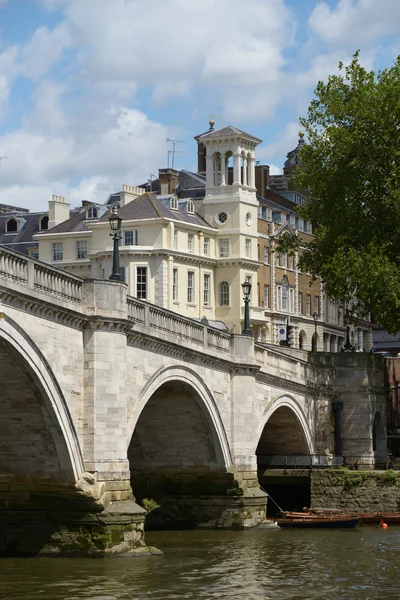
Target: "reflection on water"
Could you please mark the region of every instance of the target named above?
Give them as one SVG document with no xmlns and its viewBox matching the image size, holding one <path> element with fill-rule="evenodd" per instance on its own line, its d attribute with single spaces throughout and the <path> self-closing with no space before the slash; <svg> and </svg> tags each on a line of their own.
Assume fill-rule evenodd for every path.
<svg viewBox="0 0 400 600">
<path fill-rule="evenodd" d="M 131 559 L 121 558 L 99 559 L 0 559 L 0 600 L 76 600 L 80 599 L 101 600 L 167 600 L 184 599 L 191 600 L 214 599 L 222 600 L 303 599 L 400 599 L 400 528 L 390 527 L 386 532 L 371 526 L 349 531 L 316 531 L 284 530 L 271 532 L 253 531 L 248 532 L 190 531 L 148 533 L 147 538 L 149 544 L 157 546 L 164 551 L 164 555 Z"/>
</svg>

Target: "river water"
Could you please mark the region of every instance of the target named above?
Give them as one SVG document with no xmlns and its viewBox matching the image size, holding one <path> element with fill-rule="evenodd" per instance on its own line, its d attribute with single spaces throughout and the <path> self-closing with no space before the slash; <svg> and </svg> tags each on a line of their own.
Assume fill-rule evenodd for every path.
<svg viewBox="0 0 400 600">
<path fill-rule="evenodd" d="M 0 600 L 167 600 L 184 599 L 191 600 L 214 599 L 222 600 L 307 599 L 400 599 L 400 527 L 391 526 L 385 531 L 375 526 L 360 526 L 354 530 L 295 530 L 234 532 L 230 531 L 169 531 L 147 533 L 147 542 L 163 550 L 165 555 L 131 559 L 123 558 L 97 559 L 52 559 L 46 558 L 0 559 Z"/>
</svg>

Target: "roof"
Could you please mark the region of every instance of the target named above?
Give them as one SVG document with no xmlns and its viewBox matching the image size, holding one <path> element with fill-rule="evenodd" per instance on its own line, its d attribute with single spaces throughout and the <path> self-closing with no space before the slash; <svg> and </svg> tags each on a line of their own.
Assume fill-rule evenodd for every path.
<svg viewBox="0 0 400 600">
<path fill-rule="evenodd" d="M 60 223 L 52 228 L 48 230 L 48 233 L 60 233 L 73 232 L 88 231 L 89 229 L 86 224 L 87 207 L 80 207 L 70 211 L 70 218 Z"/>
<path fill-rule="evenodd" d="M 181 198 L 188 198 L 190 197 L 195 199 L 199 198 L 203 198 L 205 194 L 206 180 L 205 176 L 199 175 L 199 174 L 184 170 L 179 171 L 179 181 L 176 190 L 177 195 Z"/>
<path fill-rule="evenodd" d="M 183 207 L 180 201 L 178 210 L 171 210 L 170 205 L 170 200 L 175 194 L 159 196 L 154 193 L 147 192 L 138 197 L 119 209 L 118 213 L 120 217 L 125 220 L 138 220 L 155 219 L 159 218 L 173 220 L 204 227 L 204 226 L 214 228 L 197 213 L 191 214 L 185 210 L 186 202 Z M 104 222 L 108 220 L 108 214 L 106 214 L 97 221 Z"/>
<path fill-rule="evenodd" d="M 296 204 L 283 196 L 274 191 L 270 189 L 266 188 L 264 192 L 264 196 L 257 196 L 260 202 L 262 203 L 262 200 L 272 202 L 278 206 L 292 211 L 296 212 Z"/>
<path fill-rule="evenodd" d="M 262 140 L 244 131 L 230 125 L 215 131 L 211 131 L 198 135 L 195 139 L 204 141 L 221 137 L 228 136 L 239 136 L 244 137 L 257 143 L 257 144 L 262 142 Z"/>
<path fill-rule="evenodd" d="M 31 213 L 24 213 L 14 212 L 6 214 L 0 214 L 0 244 L 15 248 L 22 252 L 26 250 L 22 245 L 27 243 L 30 247 L 37 245 L 37 242 L 33 240 L 33 236 L 41 231 L 39 227 L 41 219 L 45 216 L 49 216 L 47 211 Z M 6 222 L 11 219 L 19 220 L 19 232 L 6 233 Z"/>
</svg>

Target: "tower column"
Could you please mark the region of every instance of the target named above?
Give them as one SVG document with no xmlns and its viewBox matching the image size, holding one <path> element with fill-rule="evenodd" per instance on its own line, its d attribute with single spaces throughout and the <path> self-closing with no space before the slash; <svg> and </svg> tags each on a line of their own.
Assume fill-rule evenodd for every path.
<svg viewBox="0 0 400 600">
<path fill-rule="evenodd" d="M 247 159 L 244 155 L 243 160 L 243 185 L 246 186 L 247 186 Z"/>
<path fill-rule="evenodd" d="M 240 174 L 240 154 L 236 152 L 233 156 L 233 184 L 237 184 L 236 185 L 241 183 Z"/>
<path fill-rule="evenodd" d="M 255 186 L 255 176 L 254 178 L 255 173 L 255 169 L 254 165 L 255 161 L 253 157 L 250 157 L 248 161 L 248 183 L 249 187 L 254 188 Z"/>
<path fill-rule="evenodd" d="M 214 157 L 212 156 L 208 156 L 207 154 L 206 159 L 206 188 L 213 187 L 214 183 Z"/>
<path fill-rule="evenodd" d="M 226 158 L 224 154 L 223 156 L 221 156 L 220 164 L 221 180 L 221 186 L 226 186 L 227 177 L 226 176 Z"/>
</svg>

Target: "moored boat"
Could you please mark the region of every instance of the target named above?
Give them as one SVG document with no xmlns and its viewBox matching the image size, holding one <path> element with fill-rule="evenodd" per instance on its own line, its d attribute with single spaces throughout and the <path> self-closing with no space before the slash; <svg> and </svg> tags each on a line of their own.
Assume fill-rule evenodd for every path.
<svg viewBox="0 0 400 600">
<path fill-rule="evenodd" d="M 277 523 L 280 527 L 305 528 L 354 528 L 360 521 L 359 517 L 333 516 L 328 516 L 306 515 L 307 516 L 291 517 L 284 517 L 275 519 Z"/>
</svg>

